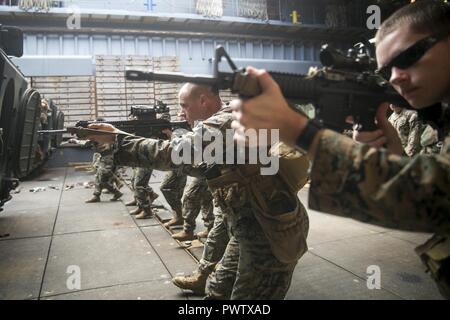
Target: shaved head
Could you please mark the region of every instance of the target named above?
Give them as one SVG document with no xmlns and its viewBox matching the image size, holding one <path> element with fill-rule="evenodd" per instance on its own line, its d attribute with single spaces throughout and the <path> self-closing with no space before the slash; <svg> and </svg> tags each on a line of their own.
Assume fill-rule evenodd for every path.
<svg viewBox="0 0 450 320">
<path fill-rule="evenodd" d="M 181 88 L 179 92 L 179 103 L 182 110 L 181 114 L 192 126 L 195 121 L 199 121 L 207 119 L 219 110 L 220 110 L 222 103 L 218 93 L 209 86 L 190 83 L 186 83 Z"/>
<path fill-rule="evenodd" d="M 201 94 L 203 94 L 209 97 L 218 97 L 218 95 L 210 86 L 202 85 L 191 83 L 186 83 L 181 87 L 179 95 L 184 94 L 185 94 L 194 99 L 195 99 L 199 98 Z"/>
</svg>

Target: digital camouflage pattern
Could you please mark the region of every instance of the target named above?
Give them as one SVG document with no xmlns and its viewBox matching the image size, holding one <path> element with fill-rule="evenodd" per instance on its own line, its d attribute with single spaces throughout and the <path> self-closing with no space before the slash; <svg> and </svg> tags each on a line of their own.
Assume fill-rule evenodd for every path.
<svg viewBox="0 0 450 320">
<path fill-rule="evenodd" d="M 449 275 L 450 271 L 450 243 L 449 239 L 450 229 L 450 122 L 446 120 L 448 108 L 444 112 L 441 127 L 446 138 L 440 154 L 427 155 L 421 154 L 411 158 L 387 154 L 386 149 L 376 149 L 364 144 L 355 143 L 348 138 L 329 130 L 324 130 L 320 140 L 311 171 L 311 181 L 309 197 L 309 207 L 313 209 L 386 227 L 412 231 L 437 233 L 426 244 L 416 249 L 437 282 L 444 296 L 450 297 Z"/>
<path fill-rule="evenodd" d="M 385 149 L 376 149 L 364 144 L 355 143 L 348 138 L 329 130 L 324 130 L 313 164 L 311 174 L 311 186 L 309 200 L 309 204 L 312 209 L 349 217 L 366 222 L 399 229 L 424 232 L 436 232 L 442 234 L 450 234 L 450 153 L 444 153 L 450 143 L 450 136 L 447 137 L 441 154 L 437 155 L 418 155 L 412 158 L 404 157 L 388 154 Z"/>
<path fill-rule="evenodd" d="M 437 130 L 433 129 L 430 125 L 425 125 L 421 135 L 421 146 L 422 148 L 420 152 L 422 154 L 439 154 L 441 150 L 442 146 L 442 142 L 438 140 L 438 134 Z"/>
<path fill-rule="evenodd" d="M 394 126 L 398 133 L 404 150 L 406 154 L 411 157 L 419 153 L 421 149 L 420 140 L 421 129 L 421 125 L 419 121 L 418 116 L 416 111 L 403 109 L 399 114 L 393 112 L 389 118 L 389 122 Z"/>
<path fill-rule="evenodd" d="M 98 147 L 94 147 L 95 151 L 93 159 L 93 166 L 96 171 L 95 176 L 95 189 L 93 194 L 96 196 L 100 196 L 103 189 L 107 189 L 110 193 L 114 194 L 121 193 L 118 189 L 115 184 L 117 177 L 115 176 L 116 168 L 114 161 L 113 152 L 112 148 L 107 147 L 100 147 L 96 146 Z"/>
<path fill-rule="evenodd" d="M 199 262 L 198 267 L 198 272 L 203 273 L 210 274 L 214 269 L 216 265 L 220 260 L 224 254 L 227 245 L 229 240 L 229 235 L 227 227 L 226 220 L 221 211 L 219 207 L 214 213 L 214 217 L 213 226 L 209 233 L 204 246 L 202 257 Z"/>
<path fill-rule="evenodd" d="M 213 199 L 205 178 L 194 178 L 193 180 L 186 189 L 184 193 L 184 197 L 182 205 L 182 209 L 184 221 L 183 229 L 187 232 L 193 232 L 196 226 L 195 220 L 201 211 L 205 227 L 209 230 L 212 228 L 214 222 L 213 205 Z"/>
<path fill-rule="evenodd" d="M 148 185 L 152 175 L 153 169 L 149 168 L 134 168 L 134 174 L 132 180 L 133 187 L 134 191 L 134 196 L 136 200 L 138 207 L 142 209 L 150 208 L 151 204 L 149 197 L 149 193 L 153 193 L 153 189 Z"/>
<path fill-rule="evenodd" d="M 235 165 L 217 164 L 216 167 L 220 173 L 219 177 L 208 180 L 208 185 L 217 204 L 228 221 L 230 234 L 239 242 L 239 258 L 235 282 L 230 299 L 281 299 L 288 290 L 294 268 L 298 260 L 307 251 L 306 240 L 309 225 L 306 211 L 294 194 L 279 175 L 265 176 L 260 175 L 259 165 Z M 162 170 L 172 170 L 179 168 L 188 175 L 199 176 L 205 175 L 205 168 L 202 163 L 194 165 L 188 164 L 175 165 L 171 160 L 172 149 L 179 150 L 184 143 L 189 143 L 193 149 L 195 140 L 202 136 L 208 130 L 211 136 L 216 136 L 221 133 L 226 146 L 226 129 L 231 129 L 232 115 L 230 109 L 224 108 L 203 122 L 198 124 L 193 131 L 168 141 L 118 136 L 115 158 L 116 163 L 138 166 L 147 166 Z M 230 258 L 225 251 L 224 260 Z M 204 147 L 210 141 L 204 141 Z"/>
<path fill-rule="evenodd" d="M 245 223 L 241 228 L 250 228 L 245 233 L 254 237 L 240 237 L 243 232 L 232 233 L 222 258 L 217 264 L 215 270 L 208 279 L 206 287 L 207 297 L 215 299 L 230 299 L 238 300 L 249 299 L 253 300 L 280 299 L 284 298 L 290 286 L 293 272 L 297 262 L 287 263 L 283 263 L 277 260 L 266 258 L 271 256 L 270 247 L 265 245 L 264 233 L 258 223 Z M 241 240 L 237 241 L 237 235 Z"/>
<path fill-rule="evenodd" d="M 234 237 L 231 237 L 224 248 L 223 255 L 219 261 L 217 261 L 216 266 L 214 270 L 209 277 L 206 284 L 205 292 L 207 296 L 207 299 L 213 299 L 220 300 L 231 299 L 233 290 L 233 287 L 236 280 L 236 273 L 238 269 L 239 261 L 239 244 Z"/>
<path fill-rule="evenodd" d="M 182 210 L 182 203 L 181 201 L 186 184 L 187 180 L 187 175 L 178 170 L 174 170 L 167 173 L 164 178 L 160 186 L 160 189 L 164 196 L 167 202 L 175 212 L 177 212 L 181 214 Z"/>
</svg>

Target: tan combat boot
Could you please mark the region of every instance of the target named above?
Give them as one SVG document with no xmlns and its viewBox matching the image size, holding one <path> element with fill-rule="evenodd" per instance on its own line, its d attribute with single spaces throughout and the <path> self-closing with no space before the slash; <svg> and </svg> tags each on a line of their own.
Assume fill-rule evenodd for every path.
<svg viewBox="0 0 450 320">
<path fill-rule="evenodd" d="M 134 199 L 131 201 L 126 203 L 125 206 L 136 206 L 137 204 L 136 199 Z"/>
<path fill-rule="evenodd" d="M 199 231 L 196 235 L 197 238 L 207 238 L 210 230 L 206 229 L 207 230 L 204 230 L 200 232 Z"/>
<path fill-rule="evenodd" d="M 195 237 L 192 231 L 191 232 L 187 232 L 183 230 L 183 231 L 176 233 L 172 235 L 172 238 L 179 241 L 186 241 L 195 239 Z"/>
<path fill-rule="evenodd" d="M 100 202 L 100 197 L 97 195 L 93 195 L 93 197 L 85 201 L 85 203 L 91 203 Z"/>
<path fill-rule="evenodd" d="M 191 290 L 196 294 L 202 295 L 205 294 L 205 288 L 208 275 L 207 273 L 201 273 L 197 271 L 193 275 L 187 276 L 178 276 L 173 278 L 172 280 L 173 284 L 182 289 Z"/>
<path fill-rule="evenodd" d="M 143 209 L 138 207 L 139 208 L 137 208 L 129 213 L 131 214 L 129 215 L 138 215 L 143 212 Z"/>
<path fill-rule="evenodd" d="M 169 228 L 167 227 L 174 226 L 183 225 L 184 221 L 183 217 L 182 216 L 181 212 L 174 211 L 174 217 L 169 221 L 164 224 L 164 227 Z"/>
<path fill-rule="evenodd" d="M 150 208 L 146 208 L 142 209 L 141 213 L 140 213 L 134 218 L 139 219 L 148 219 L 153 217 L 154 215 Z"/>
<path fill-rule="evenodd" d="M 120 199 L 120 197 L 124 194 L 118 190 L 117 190 L 113 197 L 109 200 L 112 201 L 116 201 Z"/>
</svg>

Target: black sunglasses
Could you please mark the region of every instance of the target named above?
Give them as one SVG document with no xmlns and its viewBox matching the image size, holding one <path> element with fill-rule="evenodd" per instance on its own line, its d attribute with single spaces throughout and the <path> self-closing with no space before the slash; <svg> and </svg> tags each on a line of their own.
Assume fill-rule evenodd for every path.
<svg viewBox="0 0 450 320">
<path fill-rule="evenodd" d="M 447 30 L 440 32 L 434 35 L 425 38 L 418 41 L 400 53 L 396 56 L 386 65 L 377 70 L 376 69 L 376 73 L 381 75 L 385 80 L 389 81 L 391 77 L 392 68 L 395 67 L 402 69 L 406 69 L 413 65 L 421 59 L 425 53 L 437 43 L 444 39 L 450 35 L 450 29 Z"/>
</svg>

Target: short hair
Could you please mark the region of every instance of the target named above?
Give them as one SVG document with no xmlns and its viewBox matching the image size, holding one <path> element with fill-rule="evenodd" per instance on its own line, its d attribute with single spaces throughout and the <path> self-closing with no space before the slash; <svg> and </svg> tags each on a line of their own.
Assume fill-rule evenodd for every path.
<svg viewBox="0 0 450 320">
<path fill-rule="evenodd" d="M 450 4 L 445 3 L 441 0 L 421 0 L 407 5 L 394 12 L 391 16 L 382 23 L 376 35 L 376 43 L 379 43 L 387 35 L 394 31 L 401 25 L 407 23 L 411 27 L 412 31 L 419 33 L 423 32 L 436 33 L 450 29 Z"/>
<path fill-rule="evenodd" d="M 189 96 L 192 98 L 197 98 L 202 94 L 206 94 L 211 97 L 219 97 L 219 91 L 214 87 L 206 85 L 195 84 L 193 83 L 187 83 L 182 86 L 183 89 L 187 90 L 188 93 L 189 91 Z"/>
</svg>

